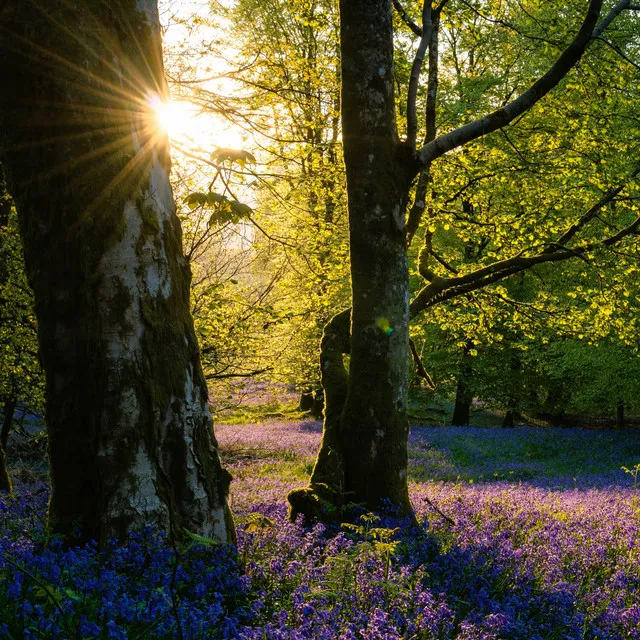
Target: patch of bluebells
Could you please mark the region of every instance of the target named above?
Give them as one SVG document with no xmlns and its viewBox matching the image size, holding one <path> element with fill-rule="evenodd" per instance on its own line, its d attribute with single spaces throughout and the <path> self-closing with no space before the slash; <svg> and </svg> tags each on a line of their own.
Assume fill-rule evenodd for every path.
<svg viewBox="0 0 640 640">
<path fill-rule="evenodd" d="M 93 542 L 85 546 L 65 549 L 58 539 L 45 542 L 43 535 L 32 536 L 19 522 L 43 521 L 45 505 L 40 501 L 30 505 L 27 499 L 31 491 L 13 497 L 0 495 L 0 579 L 0 638 L 48 639 L 77 638 L 173 638 L 181 626 L 184 640 L 207 637 L 210 629 L 219 629 L 224 638 L 225 618 L 230 610 L 241 612 L 241 603 L 246 591 L 246 582 L 239 570 L 235 551 L 231 546 L 197 544 L 178 551 L 160 534 L 149 529 L 132 532 L 126 545 L 119 545 L 114 541 L 99 551 Z"/>
<path fill-rule="evenodd" d="M 519 483 L 421 483 L 410 486 L 420 525 L 397 521 L 392 514 L 363 520 L 356 528 L 305 527 L 287 520 L 284 498 L 293 483 L 245 474 L 233 487 L 238 526 L 238 548 L 199 544 L 175 550 L 161 534 L 148 530 L 133 533 L 127 544 L 99 550 L 93 544 L 67 550 L 57 541 L 44 542 L 43 527 L 47 487 L 22 488 L 15 497 L 0 497 L 0 638 L 40 639 L 183 638 L 298 640 L 309 639 L 367 640 L 382 639 L 534 640 L 550 638 L 640 640 L 640 498 L 628 485 L 558 491 Z M 387 533 L 376 539 L 372 527 Z"/>
</svg>

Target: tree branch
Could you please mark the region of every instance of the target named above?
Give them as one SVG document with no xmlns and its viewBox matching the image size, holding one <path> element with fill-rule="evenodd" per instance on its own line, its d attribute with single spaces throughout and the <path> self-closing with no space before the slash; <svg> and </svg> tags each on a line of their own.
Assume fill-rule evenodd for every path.
<svg viewBox="0 0 640 640">
<path fill-rule="evenodd" d="M 417 374 L 426 381 L 427 385 L 430 389 L 435 389 L 436 385 L 424 366 L 420 357 L 417 351 L 414 341 L 410 337 L 409 344 L 411 352 L 416 368 Z"/>
<path fill-rule="evenodd" d="M 413 21 L 399 1 L 400 0 L 392 0 L 394 8 L 395 8 L 403 22 L 408 26 L 413 33 L 419 37 L 422 37 L 422 29 Z M 426 2 L 431 0 L 425 0 Z"/>
<path fill-rule="evenodd" d="M 606 44 L 624 60 L 631 65 L 640 71 L 640 64 L 639 64 L 632 60 L 616 45 L 609 41 L 603 37 L 599 37 L 598 39 Z"/>
<path fill-rule="evenodd" d="M 525 257 L 517 256 L 494 263 L 458 278 L 439 278 L 431 282 L 420 290 L 410 305 L 410 318 L 414 317 L 419 313 L 436 304 L 455 297 L 472 292 L 539 264 L 562 261 L 575 257 L 582 258 L 591 251 L 599 247 L 608 247 L 612 246 L 627 236 L 637 233 L 640 228 L 640 216 L 635 221 L 614 235 L 601 241 L 589 243 L 576 248 L 560 248 L 554 252 L 542 252 L 534 256 Z"/>
<path fill-rule="evenodd" d="M 591 37 L 595 39 L 600 37 L 612 22 L 622 11 L 631 9 L 630 0 L 620 0 L 609 12 L 605 18 L 601 22 L 594 30 Z"/>
<path fill-rule="evenodd" d="M 565 245 L 587 224 L 592 220 L 603 207 L 614 199 L 627 185 L 631 181 L 640 173 L 640 163 L 632 172 L 629 176 L 628 180 L 616 187 L 611 189 L 596 203 L 574 224 L 567 230 L 554 245 Z M 549 247 L 545 252 L 550 252 Z"/>
<path fill-rule="evenodd" d="M 433 254 L 431 243 L 431 234 L 428 230 L 425 236 L 425 245 L 419 256 L 419 272 L 428 283 L 419 291 L 410 305 L 410 318 L 437 303 L 473 291 L 539 264 L 560 261 L 576 257 L 584 259 L 587 253 L 598 247 L 611 247 L 627 236 L 638 233 L 640 226 L 640 217 L 613 235 L 598 242 L 592 242 L 576 247 L 568 247 L 567 243 L 571 241 L 577 233 L 596 217 L 597 213 L 617 196 L 628 184 L 640 174 L 639 164 L 621 185 L 611 189 L 556 241 L 551 244 L 534 256 L 524 256 L 520 254 L 491 264 L 464 275 L 456 277 L 438 277 L 428 265 L 427 257 Z"/>
<path fill-rule="evenodd" d="M 579 31 L 572 42 L 563 52 L 549 70 L 528 89 L 503 107 L 480 119 L 462 126 L 442 136 L 423 146 L 418 153 L 419 160 L 424 166 L 453 149 L 507 125 L 517 117 L 529 109 L 554 88 L 581 58 L 596 32 L 603 31 L 613 19 L 622 9 L 613 15 L 617 7 L 596 27 L 603 0 L 591 0 L 587 13 Z M 623 4 L 628 5 L 630 0 L 624 0 Z"/>
<path fill-rule="evenodd" d="M 256 376 L 273 370 L 273 367 L 265 367 L 267 368 L 241 373 L 217 374 L 213 373 L 205 375 L 205 379 L 209 380 L 213 380 L 233 378 L 243 378 Z"/>
<path fill-rule="evenodd" d="M 431 0 L 423 0 L 422 23 L 422 35 L 413 62 L 409 82 L 407 96 L 407 134 L 405 144 L 409 146 L 413 149 L 416 143 L 418 126 L 417 111 L 417 95 L 420 75 L 426 51 L 429 46 L 434 30 L 434 26 L 432 16 L 432 11 Z"/>
<path fill-rule="evenodd" d="M 428 68 L 428 75 L 427 96 L 425 112 L 425 120 L 426 128 L 424 145 L 436 138 L 436 113 L 438 82 L 438 71 L 439 53 L 438 48 L 439 36 L 440 14 L 442 7 L 446 4 L 446 0 L 444 0 L 432 16 L 432 33 L 430 38 Z M 426 205 L 427 191 L 430 180 L 430 164 L 427 164 L 420 173 L 412 207 L 409 212 L 405 229 L 407 247 L 410 246 L 414 236 L 418 229 L 423 216 Z"/>
</svg>

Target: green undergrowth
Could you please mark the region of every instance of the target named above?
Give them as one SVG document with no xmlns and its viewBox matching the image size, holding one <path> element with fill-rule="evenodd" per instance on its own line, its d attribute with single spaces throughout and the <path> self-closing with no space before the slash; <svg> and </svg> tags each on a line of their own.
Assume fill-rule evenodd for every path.
<svg viewBox="0 0 640 640">
<path fill-rule="evenodd" d="M 257 404 L 242 404 L 219 411 L 215 411 L 214 420 L 217 423 L 232 424 L 247 424 L 260 423 L 269 420 L 277 420 L 294 421 L 304 419 L 307 414 L 298 410 L 295 403 L 275 399 L 268 402 Z"/>
<path fill-rule="evenodd" d="M 301 456 L 292 451 L 277 451 L 260 448 L 250 448 L 246 449 L 234 448 L 226 448 L 223 443 L 219 450 L 223 465 L 229 468 L 236 479 L 251 478 L 279 478 L 286 481 L 306 481 L 310 476 L 313 468 L 314 458 L 309 456 Z"/>
</svg>

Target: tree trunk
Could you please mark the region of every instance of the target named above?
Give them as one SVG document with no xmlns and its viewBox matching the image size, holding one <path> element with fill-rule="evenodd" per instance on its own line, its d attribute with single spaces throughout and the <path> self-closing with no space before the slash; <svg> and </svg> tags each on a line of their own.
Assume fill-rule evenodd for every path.
<svg viewBox="0 0 640 640">
<path fill-rule="evenodd" d="M 16 405 L 16 397 L 9 397 L 5 402 L 3 407 L 4 415 L 2 425 L 0 432 L 0 491 L 12 492 L 12 485 L 8 469 L 8 464 L 6 454 L 8 439 L 13 421 L 13 417 Z"/>
<path fill-rule="evenodd" d="M 0 447 L 0 491 L 3 491 L 11 493 L 12 491 L 12 484 L 10 476 L 8 471 L 8 467 L 6 455 L 4 448 Z"/>
<path fill-rule="evenodd" d="M 15 396 L 11 396 L 5 400 L 3 410 L 4 415 L 2 425 L 0 429 L 0 446 L 6 451 L 8 440 L 13 422 L 13 418 L 17 403 L 17 399 Z"/>
<path fill-rule="evenodd" d="M 509 357 L 509 371 L 510 375 L 507 383 L 508 387 L 506 396 L 506 412 L 502 424 L 502 428 L 513 428 L 517 421 L 521 419 L 522 376 L 522 362 L 520 357 L 515 350 L 511 350 Z"/>
<path fill-rule="evenodd" d="M 502 428 L 514 428 L 517 420 L 521 419 L 520 413 L 515 409 L 508 409 L 505 414 L 503 418 L 502 424 Z"/>
<path fill-rule="evenodd" d="M 464 348 L 460 364 L 456 388 L 455 404 L 451 421 L 451 426 L 467 426 L 470 421 L 470 411 L 473 399 L 472 382 L 473 369 L 471 362 L 472 357 L 469 353 L 471 347 L 468 343 Z"/>
<path fill-rule="evenodd" d="M 8 226 L 11 209 L 11 200 L 6 190 L 5 182 L 1 164 L 0 166 L 0 228 Z M 1 265 L 0 269 L 2 269 Z"/>
<path fill-rule="evenodd" d="M 619 400 L 616 407 L 616 426 L 621 429 L 625 427 L 625 404 L 623 400 Z"/>
<path fill-rule="evenodd" d="M 322 388 L 314 390 L 313 403 L 310 412 L 311 416 L 317 420 L 322 418 L 324 413 L 324 393 Z"/>
<path fill-rule="evenodd" d="M 395 124 L 392 7 L 388 0 L 341 0 L 342 125 L 349 212 L 352 292 L 351 357 L 347 396 L 341 420 L 341 440 L 343 452 L 345 498 L 369 508 L 377 508 L 390 501 L 403 513 L 411 513 L 407 484 L 407 450 L 408 422 L 407 411 L 409 335 L 409 295 L 405 224 L 406 201 L 410 183 L 419 168 L 413 164 L 413 150 L 399 143 Z"/>
<path fill-rule="evenodd" d="M 324 405 L 324 397 L 322 389 L 316 389 L 306 388 L 300 395 L 298 410 L 309 413 L 311 417 L 318 419 L 322 417 Z"/>
<path fill-rule="evenodd" d="M 571 380 L 565 377 L 562 382 L 556 381 L 550 386 L 538 416 L 545 419 L 549 420 L 553 426 L 563 426 L 566 421 L 565 416 L 566 410 L 570 397 Z"/>
<path fill-rule="evenodd" d="M 404 225 L 407 194 L 411 180 L 417 173 L 411 149 L 400 144 L 396 132 L 394 95 L 393 42 L 391 4 L 388 0 L 340 0 L 341 26 L 342 126 L 347 185 L 350 233 L 352 295 L 350 360 L 349 377 L 341 390 L 347 392 L 343 407 L 336 403 L 335 411 L 327 393 L 323 445 L 311 480 L 310 491 L 322 484 L 328 485 L 334 502 L 353 502 L 367 509 L 377 509 L 390 502 L 403 514 L 411 513 L 407 484 L 407 399 L 409 364 L 408 307 L 409 296 L 407 258 Z M 290 498 L 295 513 L 295 491 Z"/>
<path fill-rule="evenodd" d="M 333 317 L 326 325 L 321 342 L 320 361 L 322 384 L 325 396 L 323 434 L 320 448 L 308 488 L 294 490 L 287 495 L 291 506 L 290 516 L 294 521 L 298 514 L 302 514 L 309 518 L 333 519 L 339 515 L 343 505 L 344 483 L 343 454 L 341 432 L 341 417 L 347 393 L 348 375 L 345 365 L 344 357 L 350 350 L 350 310 L 346 310 Z"/>
<path fill-rule="evenodd" d="M 310 411 L 313 405 L 314 397 L 313 390 L 308 388 L 301 392 L 297 409 L 304 412 Z"/>
<path fill-rule="evenodd" d="M 0 41 L 0 132 L 4 150 L 3 167 L 19 213 L 28 276 L 34 291 L 42 363 L 45 371 L 52 493 L 49 512 L 50 530 L 72 538 L 101 540 L 124 535 L 129 527 L 152 524 L 177 536 L 186 530 L 224 541 L 234 540 L 233 524 L 226 500 L 230 477 L 219 462 L 189 303 L 190 272 L 181 248 L 181 232 L 169 183 L 167 139 L 157 131 L 149 101 L 154 94 L 165 96 L 157 2 L 84 0 L 81 4 L 58 0 L 9 0 L 0 13 L 4 29 Z"/>
</svg>

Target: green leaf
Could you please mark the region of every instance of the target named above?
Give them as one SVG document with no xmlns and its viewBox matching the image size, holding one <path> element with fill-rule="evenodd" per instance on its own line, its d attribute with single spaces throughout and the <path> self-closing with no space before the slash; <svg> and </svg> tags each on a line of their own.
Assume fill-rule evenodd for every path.
<svg viewBox="0 0 640 640">
<path fill-rule="evenodd" d="M 208 223 L 209 227 L 216 225 L 223 225 L 229 222 L 233 221 L 233 215 L 228 207 L 225 206 L 224 208 L 220 208 L 214 211 L 210 217 Z"/>
<path fill-rule="evenodd" d="M 251 215 L 253 211 L 251 207 L 247 205 L 236 200 L 230 201 L 230 203 L 232 212 L 240 219 L 246 218 Z"/>
<path fill-rule="evenodd" d="M 212 205 L 219 205 L 229 201 L 224 195 L 214 192 L 209 192 L 206 196 L 206 200 L 207 204 Z"/>
<path fill-rule="evenodd" d="M 204 193 L 200 192 L 195 192 L 190 194 L 189 194 L 184 198 L 184 202 L 188 205 L 191 210 L 193 210 L 199 206 L 205 205 L 208 200 L 208 195 Z"/>
<path fill-rule="evenodd" d="M 248 163 L 255 164 L 257 159 L 249 152 L 245 150 L 236 150 L 228 148 L 220 148 L 213 152 L 211 156 L 212 161 L 218 163 L 223 163 L 228 160 L 232 163 L 236 162 L 243 167 Z"/>
<path fill-rule="evenodd" d="M 212 547 L 216 547 L 221 544 L 216 540 L 199 535 L 191 532 L 185 529 L 184 531 L 187 537 L 193 541 L 199 544 Z"/>
</svg>

